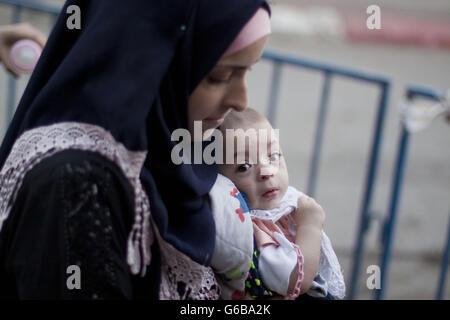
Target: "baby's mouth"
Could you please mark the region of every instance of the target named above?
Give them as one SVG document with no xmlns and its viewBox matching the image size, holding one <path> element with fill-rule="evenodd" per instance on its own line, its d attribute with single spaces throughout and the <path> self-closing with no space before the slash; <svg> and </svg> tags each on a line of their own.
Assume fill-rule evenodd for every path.
<svg viewBox="0 0 450 320">
<path fill-rule="evenodd" d="M 261 195 L 265 198 L 270 199 L 276 197 L 279 191 L 279 189 L 277 188 L 271 188 L 269 189 L 268 189 Z"/>
</svg>

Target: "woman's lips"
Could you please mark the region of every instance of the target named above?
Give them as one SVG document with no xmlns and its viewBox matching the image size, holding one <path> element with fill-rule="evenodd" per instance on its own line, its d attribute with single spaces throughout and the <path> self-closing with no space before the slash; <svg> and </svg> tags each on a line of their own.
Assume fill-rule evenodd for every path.
<svg viewBox="0 0 450 320">
<path fill-rule="evenodd" d="M 270 199 L 276 197 L 278 193 L 279 189 L 275 188 L 270 188 L 272 189 L 269 189 L 265 192 L 264 192 L 262 196 L 265 198 Z"/>
</svg>

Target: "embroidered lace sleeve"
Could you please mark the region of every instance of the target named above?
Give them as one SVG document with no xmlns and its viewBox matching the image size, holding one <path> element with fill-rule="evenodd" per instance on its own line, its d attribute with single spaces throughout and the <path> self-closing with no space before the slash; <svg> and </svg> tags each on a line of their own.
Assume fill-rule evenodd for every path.
<svg viewBox="0 0 450 320">
<path fill-rule="evenodd" d="M 88 152 L 71 150 L 56 154 L 35 167 L 26 176 L 11 213 L 11 219 L 8 223 L 7 230 L 9 237 L 7 268 L 16 285 L 18 298 L 31 299 L 97 299 L 132 298 L 132 281 L 126 259 L 127 236 L 132 224 L 134 208 L 134 197 L 133 190 L 114 165 L 98 155 Z"/>
</svg>

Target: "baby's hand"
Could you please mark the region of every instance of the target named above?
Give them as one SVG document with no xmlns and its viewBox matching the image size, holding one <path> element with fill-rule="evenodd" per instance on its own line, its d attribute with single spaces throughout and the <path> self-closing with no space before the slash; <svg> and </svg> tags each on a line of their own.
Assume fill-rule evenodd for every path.
<svg viewBox="0 0 450 320">
<path fill-rule="evenodd" d="M 322 229 L 323 225 L 325 221 L 325 213 L 321 206 L 312 198 L 307 196 L 303 196 L 298 199 L 298 209 L 293 212 L 292 215 L 297 226 L 298 227 L 303 226 L 301 227 L 308 226 L 314 226 Z"/>
<path fill-rule="evenodd" d="M 325 219 L 325 213 L 321 206 L 313 199 L 307 196 L 303 196 L 298 199 L 298 209 L 293 212 L 292 215 L 297 225 L 296 230 L 295 242 L 299 247 L 304 257 L 303 270 L 304 274 L 300 294 L 305 293 L 310 287 L 317 272 L 320 261 L 320 256 L 322 236 L 322 229 Z"/>
</svg>

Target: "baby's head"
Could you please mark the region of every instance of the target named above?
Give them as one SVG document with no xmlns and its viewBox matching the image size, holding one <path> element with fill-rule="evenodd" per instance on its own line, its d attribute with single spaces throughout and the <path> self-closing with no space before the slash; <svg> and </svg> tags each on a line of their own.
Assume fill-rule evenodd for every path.
<svg viewBox="0 0 450 320">
<path fill-rule="evenodd" d="M 232 111 L 225 119 L 221 127 L 222 134 L 224 138 L 224 145 L 226 152 L 233 152 L 233 155 L 225 154 L 226 159 L 234 158 L 233 164 L 229 161 L 219 166 L 219 172 L 233 181 L 237 188 L 247 196 L 250 209 L 272 209 L 278 206 L 286 191 L 289 183 L 288 174 L 285 160 L 282 154 L 277 135 L 267 119 L 256 111 L 252 109 L 248 108 L 241 112 Z M 233 134 L 227 133 L 228 128 L 234 130 Z"/>
</svg>

